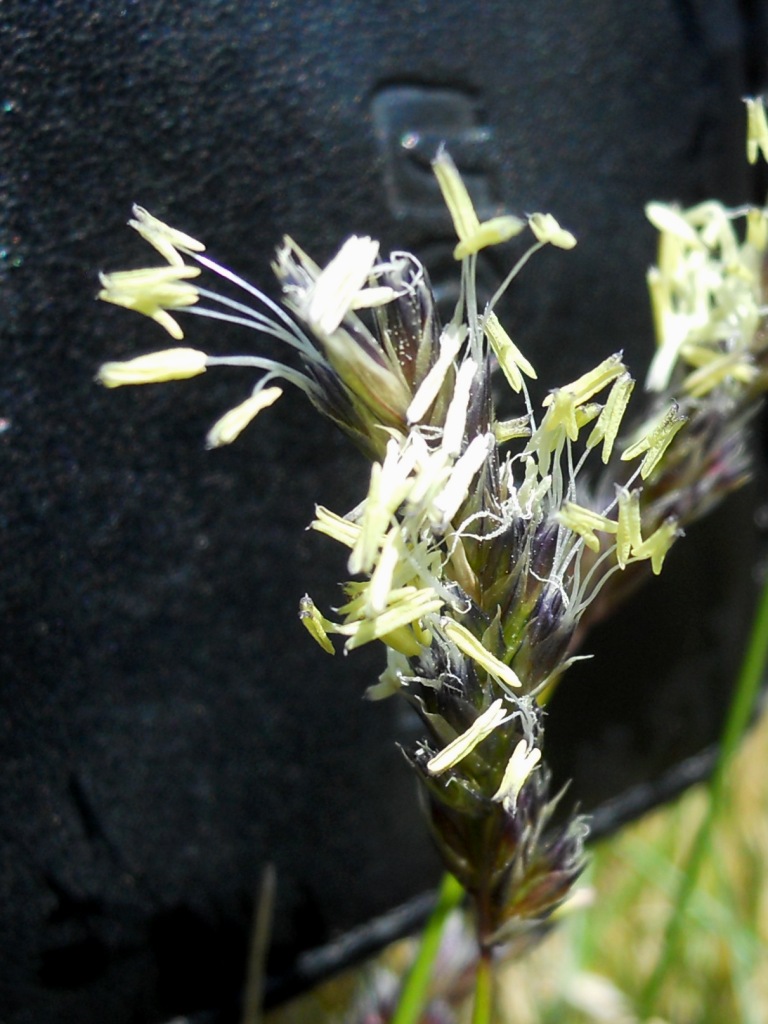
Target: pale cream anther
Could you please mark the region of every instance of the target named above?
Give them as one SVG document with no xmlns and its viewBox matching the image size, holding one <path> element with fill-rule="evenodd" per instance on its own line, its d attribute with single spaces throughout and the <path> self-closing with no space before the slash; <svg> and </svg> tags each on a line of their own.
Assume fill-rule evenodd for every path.
<svg viewBox="0 0 768 1024">
<path fill-rule="evenodd" d="M 506 767 L 502 780 L 492 799 L 497 802 L 502 802 L 509 811 L 514 812 L 520 791 L 541 759 L 541 750 L 528 744 L 527 740 L 521 739 L 515 748 Z"/>
<path fill-rule="evenodd" d="M 125 361 L 108 362 L 102 365 L 96 376 L 98 382 L 109 388 L 130 385 L 138 385 L 190 378 L 206 372 L 207 357 L 204 352 L 189 348 L 172 348 L 144 355 Z"/>
<path fill-rule="evenodd" d="M 427 770 L 434 775 L 438 775 L 457 764 L 467 756 L 508 718 L 508 712 L 502 699 L 498 698 L 478 717 L 466 731 L 458 736 L 427 763 Z"/>
<path fill-rule="evenodd" d="M 375 264 L 379 249 L 379 243 L 368 237 L 351 236 L 343 245 L 337 254 L 320 273 L 310 290 L 307 298 L 305 314 L 308 325 L 322 337 L 333 334 L 353 307 L 354 302 L 361 302 L 361 295 Z"/>
<path fill-rule="evenodd" d="M 530 227 L 537 240 L 542 243 L 547 243 L 566 250 L 574 247 L 577 243 L 576 237 L 570 232 L 563 228 L 552 214 L 538 212 L 529 216 L 528 221 Z"/>
<path fill-rule="evenodd" d="M 133 228 L 167 260 L 169 264 L 180 266 L 184 263 L 181 252 L 190 253 L 199 253 L 205 251 L 205 245 L 189 235 L 171 227 L 152 215 L 141 206 L 135 204 L 132 208 L 133 218 L 128 221 L 128 225 Z"/>
<path fill-rule="evenodd" d="M 522 687 L 522 682 L 514 671 L 507 665 L 488 651 L 478 639 L 465 627 L 454 620 L 444 617 L 440 623 L 441 628 L 445 634 L 456 646 L 463 653 L 481 667 L 490 675 L 499 681 L 502 685 L 518 689 Z"/>
<path fill-rule="evenodd" d="M 275 403 L 283 393 L 281 388 L 276 386 L 262 389 L 220 417 L 209 431 L 206 440 L 206 447 L 211 448 L 218 448 L 232 443 L 261 411 Z"/>
</svg>

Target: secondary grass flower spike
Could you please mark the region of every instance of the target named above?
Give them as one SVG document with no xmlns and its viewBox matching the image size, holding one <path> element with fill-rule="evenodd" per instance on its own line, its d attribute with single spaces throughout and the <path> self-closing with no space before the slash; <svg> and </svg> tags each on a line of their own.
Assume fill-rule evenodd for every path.
<svg viewBox="0 0 768 1024">
<path fill-rule="evenodd" d="M 567 896 L 584 863 L 585 821 L 577 815 L 552 817 L 555 804 L 543 744 L 543 702 L 580 650 L 587 629 L 649 572 L 658 573 L 683 528 L 742 482 L 749 471 L 745 427 L 768 383 L 762 268 L 768 236 L 767 210 L 704 203 L 690 210 L 650 203 L 647 214 L 661 234 L 659 264 L 648 276 L 659 341 L 641 410 L 628 421 L 634 382 L 619 350 L 571 382 L 554 382 L 540 408 L 534 408 L 526 381 L 537 373 L 495 314 L 499 299 L 522 266 L 545 244 L 569 250 L 577 240 L 549 214 L 508 215 L 481 222 L 449 154 L 439 151 L 433 166 L 456 231 L 460 297 L 450 323 L 441 324 L 426 270 L 413 253 L 383 255 L 370 237 L 350 237 L 325 268 L 318 266 L 293 240 L 285 238 L 272 264 L 283 291 L 283 307 L 205 255 L 203 245 L 136 207 L 131 225 L 167 260 L 167 266 L 102 276 L 102 298 L 147 314 L 179 340 L 183 333 L 169 310 L 250 326 L 287 346 L 286 362 L 260 355 L 224 356 L 178 348 L 103 367 L 98 378 L 108 386 L 184 377 L 226 365 L 259 371 L 252 394 L 221 418 L 208 436 L 209 446 L 229 443 L 282 394 L 280 380 L 299 386 L 318 410 L 345 430 L 372 463 L 367 495 L 346 515 L 318 507 L 312 527 L 347 548 L 349 577 L 340 607 L 327 615 L 305 596 L 299 617 L 325 652 L 380 641 L 386 649 L 386 667 L 367 693 L 373 700 L 401 693 L 423 720 L 424 737 L 405 753 L 422 786 L 431 831 L 446 865 L 473 898 L 478 943 L 486 959 L 497 945 L 540 931 L 540 925 Z M 529 244 L 494 297 L 481 308 L 476 286 L 478 252 L 529 232 Z M 490 380 L 498 368 L 517 397 L 519 416 L 502 422 L 495 412 Z M 765 151 L 763 102 L 750 101 L 750 156 Z M 199 284 L 203 269 L 223 280 L 224 293 Z"/>
</svg>

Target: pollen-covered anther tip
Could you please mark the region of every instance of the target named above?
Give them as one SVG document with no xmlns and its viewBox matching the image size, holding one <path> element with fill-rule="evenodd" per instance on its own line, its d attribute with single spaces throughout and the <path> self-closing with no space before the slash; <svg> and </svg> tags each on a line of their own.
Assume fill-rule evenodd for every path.
<svg viewBox="0 0 768 1024">
<path fill-rule="evenodd" d="M 111 388 L 127 385 L 136 385 L 190 378 L 205 372 L 207 357 L 205 353 L 195 349 L 179 347 L 168 349 L 137 357 L 128 361 L 108 362 L 102 365 L 96 376 L 96 380 L 106 387 Z"/>
<path fill-rule="evenodd" d="M 318 610 L 309 595 L 305 595 L 300 601 L 299 612 L 299 620 L 315 640 L 327 653 L 335 654 L 335 650 L 326 632 L 327 622 Z"/>
</svg>

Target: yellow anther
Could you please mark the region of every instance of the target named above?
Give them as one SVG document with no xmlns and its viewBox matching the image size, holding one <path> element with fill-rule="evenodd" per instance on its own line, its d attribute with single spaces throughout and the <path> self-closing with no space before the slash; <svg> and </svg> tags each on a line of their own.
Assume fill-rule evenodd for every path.
<svg viewBox="0 0 768 1024">
<path fill-rule="evenodd" d="M 747 110 L 747 157 L 750 164 L 755 164 L 762 153 L 764 159 L 768 160 L 768 121 L 763 97 L 745 98 Z"/>
<path fill-rule="evenodd" d="M 541 750 L 536 747 L 530 747 L 525 739 L 521 739 L 516 746 L 507 765 L 501 783 L 492 799 L 498 802 L 503 802 L 506 807 L 514 809 L 516 805 L 518 795 L 533 770 L 541 759 Z"/>
<path fill-rule="evenodd" d="M 555 401 L 555 396 L 563 392 L 571 396 L 575 405 L 581 405 L 626 371 L 622 358 L 623 353 L 619 352 L 606 358 L 594 368 L 568 384 L 554 391 L 543 400 L 543 406 L 548 406 Z"/>
<path fill-rule="evenodd" d="M 453 221 L 456 233 L 460 241 L 470 238 L 480 228 L 480 223 L 466 187 L 452 159 L 445 150 L 441 149 L 432 164 L 433 169 L 445 202 Z"/>
<path fill-rule="evenodd" d="M 132 209 L 133 219 L 128 221 L 129 226 L 133 228 L 167 260 L 170 265 L 183 266 L 183 259 L 179 251 L 192 253 L 205 251 L 205 245 L 187 234 L 171 227 L 152 215 L 145 209 L 135 204 Z"/>
<path fill-rule="evenodd" d="M 645 453 L 641 466 L 640 473 L 643 480 L 647 479 L 656 467 L 676 434 L 687 421 L 687 416 L 680 414 L 678 404 L 673 402 L 670 407 L 657 423 L 642 437 L 623 451 L 621 459 L 627 461 Z"/>
<path fill-rule="evenodd" d="M 486 317 L 483 326 L 491 347 L 510 386 L 516 392 L 520 392 L 523 383 L 522 372 L 535 380 L 537 375 L 534 368 L 511 339 L 494 312 L 490 312 Z"/>
<path fill-rule="evenodd" d="M 587 447 L 591 448 L 603 440 L 602 460 L 604 464 L 608 463 L 625 412 L 634 387 L 634 381 L 628 372 L 618 377 L 612 387 L 605 405 L 587 441 Z"/>
<path fill-rule="evenodd" d="M 523 685 L 515 672 L 507 665 L 491 654 L 475 636 L 465 627 L 451 619 L 443 618 L 440 624 L 445 635 L 468 657 L 501 683 L 514 688 L 519 688 Z"/>
<path fill-rule="evenodd" d="M 307 324 L 323 338 L 334 333 L 356 302 L 360 302 L 361 294 L 377 259 L 379 243 L 368 237 L 351 236 L 343 245 L 337 254 L 320 273 L 310 290 L 305 312 Z"/>
<path fill-rule="evenodd" d="M 529 437 L 531 432 L 529 417 L 526 415 L 512 419 L 494 422 L 493 429 L 496 440 L 499 445 L 509 442 L 511 440 Z"/>
<path fill-rule="evenodd" d="M 427 763 L 427 770 L 434 775 L 440 774 L 460 761 L 473 751 L 476 747 L 503 723 L 508 716 L 502 699 L 498 698 L 478 717 L 466 731 L 458 736 Z"/>
<path fill-rule="evenodd" d="M 622 570 L 626 565 L 635 550 L 642 545 L 640 505 L 639 507 L 640 490 L 627 491 L 626 489 L 620 489 L 618 495 L 618 516 L 616 550 L 617 561 Z"/>
<path fill-rule="evenodd" d="M 315 510 L 317 518 L 310 523 L 311 528 L 330 537 L 348 547 L 353 548 L 360 534 L 360 526 L 346 518 L 339 515 L 322 506 L 316 506 Z"/>
<path fill-rule="evenodd" d="M 768 211 L 762 208 L 750 208 L 747 212 L 747 230 L 746 237 L 747 243 L 759 252 L 763 253 L 768 245 Z"/>
<path fill-rule="evenodd" d="M 187 280 L 200 275 L 200 268 L 175 265 L 98 275 L 103 288 L 98 295 L 100 299 L 141 313 L 155 320 L 177 340 L 183 339 L 183 331 L 175 319 L 166 310 L 186 308 L 198 301 L 198 290 Z"/>
<path fill-rule="evenodd" d="M 519 234 L 527 226 L 525 221 L 513 215 L 502 215 L 480 223 L 474 231 L 462 238 L 454 249 L 453 255 L 455 259 L 460 260 L 479 251 L 484 248 L 505 242 Z"/>
<path fill-rule="evenodd" d="M 600 549 L 601 543 L 595 531 L 610 534 L 616 534 L 618 529 L 617 522 L 597 512 L 573 502 L 566 502 L 558 512 L 557 519 L 560 523 L 582 537 L 587 547 L 597 553 Z"/>
<path fill-rule="evenodd" d="M 690 246 L 702 250 L 706 248 L 695 229 L 688 221 L 677 206 L 656 202 L 649 202 L 645 208 L 646 217 L 655 228 L 664 234 L 668 234 L 686 243 Z"/>
<path fill-rule="evenodd" d="M 205 372 L 207 357 L 205 353 L 189 348 L 173 348 L 137 357 L 128 361 L 109 362 L 102 365 L 97 374 L 96 380 L 108 388 L 113 388 L 126 385 L 135 385 L 190 378 Z"/>
<path fill-rule="evenodd" d="M 334 648 L 325 630 L 333 626 L 318 610 L 309 596 L 305 595 L 300 602 L 299 619 L 310 634 L 327 653 L 335 654 Z"/>
<path fill-rule="evenodd" d="M 572 233 L 562 228 L 554 216 L 548 213 L 533 213 L 528 219 L 529 226 L 539 242 L 548 243 L 563 249 L 572 249 L 576 244 L 577 240 Z"/>
<path fill-rule="evenodd" d="M 641 559 L 647 558 L 651 559 L 652 570 L 657 576 L 661 571 L 665 557 L 675 540 L 683 533 L 676 519 L 671 517 L 666 520 L 645 540 L 639 545 L 633 549 L 633 556 Z"/>
<path fill-rule="evenodd" d="M 206 447 L 215 448 L 227 445 L 233 442 L 255 417 L 264 409 L 274 404 L 284 391 L 279 387 L 269 387 L 259 391 L 223 415 L 213 426 L 209 431 L 206 440 Z"/>
</svg>

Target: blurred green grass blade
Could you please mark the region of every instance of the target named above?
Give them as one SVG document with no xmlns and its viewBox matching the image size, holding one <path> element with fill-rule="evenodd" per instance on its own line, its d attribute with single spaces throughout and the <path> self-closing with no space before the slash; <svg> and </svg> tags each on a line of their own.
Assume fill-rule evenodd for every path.
<svg viewBox="0 0 768 1024">
<path fill-rule="evenodd" d="M 399 997 L 397 1008 L 389 1024 L 418 1024 L 427 1001 L 434 962 L 438 952 L 446 920 L 450 914 L 462 902 L 464 890 L 452 874 L 446 873 L 443 877 L 438 894 L 437 903 L 424 928 L 418 953 L 408 973 Z"/>
<path fill-rule="evenodd" d="M 695 889 L 699 873 L 709 851 L 711 832 L 722 802 L 727 770 L 750 720 L 764 675 L 768 648 L 768 578 L 760 595 L 746 652 L 722 735 L 718 754 L 709 787 L 709 800 L 705 814 L 695 838 L 681 878 L 673 910 L 667 925 L 661 953 L 641 999 L 641 1019 L 647 1019 L 652 1013 L 668 971 L 675 959 L 681 935 L 685 925 L 687 909 Z"/>
</svg>

